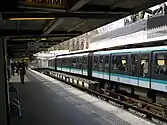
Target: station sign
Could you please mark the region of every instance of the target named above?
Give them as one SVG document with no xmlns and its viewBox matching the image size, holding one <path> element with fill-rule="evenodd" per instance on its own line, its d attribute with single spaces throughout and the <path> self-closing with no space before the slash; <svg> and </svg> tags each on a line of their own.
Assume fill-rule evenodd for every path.
<svg viewBox="0 0 167 125">
<path fill-rule="evenodd" d="M 67 4 L 66 0 L 20 0 L 20 4 L 24 6 L 25 7 L 34 7 L 35 8 L 36 7 L 41 8 L 56 9 L 65 9 L 67 5 Z"/>
</svg>

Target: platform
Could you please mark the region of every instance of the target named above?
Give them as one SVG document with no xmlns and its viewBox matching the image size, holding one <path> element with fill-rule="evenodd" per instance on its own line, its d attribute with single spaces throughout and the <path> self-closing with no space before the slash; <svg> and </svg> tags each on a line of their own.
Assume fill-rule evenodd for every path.
<svg viewBox="0 0 167 125">
<path fill-rule="evenodd" d="M 10 82 L 11 82 L 17 86 L 20 92 L 20 100 L 22 112 L 22 118 L 17 120 L 13 125 L 17 124 L 18 125 L 154 125 L 146 120 L 144 120 L 122 109 L 116 107 L 106 102 L 77 89 L 59 81 L 49 77 L 45 75 L 32 70 L 28 70 L 26 77 L 25 84 L 21 84 L 17 75 L 12 78 Z"/>
</svg>

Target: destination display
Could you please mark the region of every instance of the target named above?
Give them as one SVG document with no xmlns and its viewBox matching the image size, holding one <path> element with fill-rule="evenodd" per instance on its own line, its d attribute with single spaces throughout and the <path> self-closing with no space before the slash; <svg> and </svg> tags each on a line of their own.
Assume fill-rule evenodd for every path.
<svg viewBox="0 0 167 125">
<path fill-rule="evenodd" d="M 65 9 L 66 7 L 66 0 L 25 0 L 20 2 L 26 7 L 37 7 L 44 8 L 59 9 Z"/>
</svg>

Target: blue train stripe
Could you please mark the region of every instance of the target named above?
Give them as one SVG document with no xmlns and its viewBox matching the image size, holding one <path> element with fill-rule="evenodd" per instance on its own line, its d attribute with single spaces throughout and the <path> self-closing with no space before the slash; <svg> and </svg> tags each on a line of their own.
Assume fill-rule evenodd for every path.
<svg viewBox="0 0 167 125">
<path fill-rule="evenodd" d="M 136 80 L 147 82 L 151 82 L 149 81 L 154 82 L 158 84 L 167 84 L 167 81 L 163 80 L 159 80 L 153 79 L 150 80 L 149 78 L 145 78 L 139 77 L 131 76 L 120 74 L 114 73 L 110 73 L 110 78 L 111 76 L 115 76 L 125 78 Z M 63 71 L 63 68 L 67 70 L 68 68 L 68 71 L 73 71 L 71 70 L 78 72 L 79 71 L 84 74 L 84 73 L 88 73 L 87 70 L 83 70 L 75 68 L 59 67 L 57 67 L 57 69 L 61 69 L 62 68 Z M 105 75 L 105 76 L 109 75 L 109 73 L 105 72 L 101 72 L 93 70 L 92 69 L 92 73 L 95 73 L 101 75 Z M 53 69 L 54 69 L 56 68 L 50 67 L 48 68 Z"/>
<path fill-rule="evenodd" d="M 149 78 L 145 78 L 132 76 L 124 75 L 122 74 L 110 73 L 110 76 L 114 76 L 126 78 L 136 80 L 146 81 L 149 82 L 151 80 Z M 93 70 L 94 73 L 100 74 L 109 75 L 109 73 L 104 72 L 100 72 Z"/>
<path fill-rule="evenodd" d="M 167 84 L 167 81 L 163 80 L 161 80 L 151 79 L 151 83 L 152 82 L 160 84 Z"/>
<path fill-rule="evenodd" d="M 50 67 L 52 66 L 48 67 L 50 69 L 55 69 L 55 67 Z"/>
</svg>

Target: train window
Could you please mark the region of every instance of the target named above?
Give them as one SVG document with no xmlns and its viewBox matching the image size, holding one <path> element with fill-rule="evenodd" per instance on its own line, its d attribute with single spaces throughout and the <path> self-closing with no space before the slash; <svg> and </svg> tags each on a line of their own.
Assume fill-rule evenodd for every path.
<svg viewBox="0 0 167 125">
<path fill-rule="evenodd" d="M 143 54 L 141 55 L 140 68 L 140 76 L 143 77 L 148 77 L 149 75 L 149 55 L 147 54 Z"/>
<path fill-rule="evenodd" d="M 87 62 L 87 57 L 85 56 L 83 56 L 82 61 L 82 63 L 86 64 Z"/>
<path fill-rule="evenodd" d="M 155 53 L 153 54 L 154 58 L 153 66 L 152 70 L 153 68 L 153 74 L 157 76 L 158 77 L 160 78 L 158 79 L 167 79 L 167 78 L 165 78 L 167 75 L 167 52 L 157 52 L 159 53 Z"/>
<path fill-rule="evenodd" d="M 103 63 L 104 61 L 103 56 L 99 56 L 99 63 Z"/>
<path fill-rule="evenodd" d="M 76 58 L 74 56 L 72 59 L 72 67 L 75 68 L 76 66 Z"/>
<path fill-rule="evenodd" d="M 87 69 L 87 57 L 85 56 L 82 57 L 83 61 L 82 59 L 83 64 L 82 65 L 83 69 Z"/>
<path fill-rule="evenodd" d="M 82 57 L 78 57 L 78 68 L 81 69 L 82 67 L 81 68 L 82 61 Z"/>
<path fill-rule="evenodd" d="M 55 60 L 53 58 L 53 62 L 52 66 L 55 67 Z"/>
<path fill-rule="evenodd" d="M 128 73 L 128 55 L 113 55 L 112 66 L 113 66 L 112 69 L 114 72 L 124 73 Z"/>
<path fill-rule="evenodd" d="M 102 72 L 104 71 L 104 66 L 103 68 L 104 62 L 104 57 L 105 56 L 101 55 L 99 57 L 99 64 L 98 62 L 99 71 Z"/>
<path fill-rule="evenodd" d="M 61 62 L 61 58 L 58 58 L 57 61 L 57 66 L 59 66 L 60 67 L 62 63 Z"/>
<path fill-rule="evenodd" d="M 62 62 L 63 67 L 67 66 L 66 65 L 66 58 L 64 58 Z"/>
<path fill-rule="evenodd" d="M 108 64 L 109 62 L 109 55 L 106 55 L 104 60 L 105 64 Z"/>
<path fill-rule="evenodd" d="M 109 55 L 105 55 L 104 58 L 104 72 L 109 72 Z"/>
<path fill-rule="evenodd" d="M 66 67 L 70 68 L 69 67 L 70 63 L 70 58 L 66 58 Z"/>
<path fill-rule="evenodd" d="M 93 69 L 94 70 L 98 71 L 98 56 L 93 56 L 93 63 L 92 61 L 93 65 L 92 63 Z"/>
<path fill-rule="evenodd" d="M 137 69 L 138 64 L 138 60 L 137 59 L 138 55 L 134 54 L 132 54 L 131 57 L 131 75 L 134 76 L 138 76 L 138 69 L 137 71 L 138 67 Z"/>
</svg>

